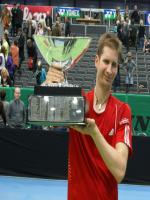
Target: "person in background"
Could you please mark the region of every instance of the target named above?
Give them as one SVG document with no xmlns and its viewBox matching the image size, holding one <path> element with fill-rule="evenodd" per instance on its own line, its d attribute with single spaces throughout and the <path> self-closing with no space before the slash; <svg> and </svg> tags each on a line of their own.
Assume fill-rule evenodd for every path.
<svg viewBox="0 0 150 200">
<path fill-rule="evenodd" d="M 6 101 L 6 91 L 5 90 L 1 90 L 0 93 L 0 99 L 2 102 L 4 106 L 5 113 L 7 113 L 9 105 L 9 103 L 10 102 Z"/>
<path fill-rule="evenodd" d="M 2 85 L 4 87 L 11 87 L 12 85 L 10 77 L 7 69 L 6 68 L 2 68 L 1 73 L 1 84 L 0 85 Z"/>
<path fill-rule="evenodd" d="M 128 157 L 132 151 L 132 132 L 131 111 L 128 105 L 111 95 L 111 90 L 113 81 L 117 73 L 120 60 L 122 46 L 116 35 L 110 33 L 106 33 L 99 38 L 98 47 L 95 59 L 95 65 L 97 70 L 95 87 L 85 95 L 86 101 L 88 105 L 88 109 L 86 114 L 85 125 L 75 125 L 70 127 L 69 138 L 68 172 L 68 200 L 80 200 L 84 199 L 89 200 L 98 200 L 102 199 L 109 200 L 118 200 L 118 183 L 120 183 L 125 175 Z"/>
<path fill-rule="evenodd" d="M 146 53 L 150 53 L 150 38 L 145 38 L 144 43 L 143 52 Z"/>
<path fill-rule="evenodd" d="M 37 57 L 37 53 L 34 41 L 32 39 L 28 39 L 27 42 L 27 49 L 28 59 L 32 59 L 33 63 L 32 69 L 34 73 L 36 70 Z"/>
<path fill-rule="evenodd" d="M 0 101 L 0 128 L 4 128 L 6 125 L 6 114 L 5 113 L 4 106 L 1 100 Z"/>
<path fill-rule="evenodd" d="M 25 58 L 24 53 L 25 38 L 24 34 L 21 27 L 20 29 L 19 27 L 18 32 L 18 40 L 19 54 L 19 67 L 20 69 L 21 65 Z"/>
<path fill-rule="evenodd" d="M 41 85 L 46 79 L 46 71 L 44 67 L 42 67 L 42 63 L 41 60 L 38 60 L 37 63 L 37 69 L 35 73 L 36 81 L 37 85 Z"/>
<path fill-rule="evenodd" d="M 6 61 L 5 58 L 5 47 L 2 46 L 0 52 L 0 73 L 3 67 L 4 69 Z"/>
<path fill-rule="evenodd" d="M 139 44 L 140 49 L 143 50 L 144 46 L 145 33 L 145 29 L 143 20 L 140 20 L 140 25 L 138 29 L 138 32 Z"/>
<path fill-rule="evenodd" d="M 55 25 L 52 27 L 52 36 L 61 36 L 62 35 L 61 31 L 61 27 L 59 21 L 56 21 Z"/>
<path fill-rule="evenodd" d="M 51 31 L 52 29 L 52 18 L 50 12 L 47 12 L 47 14 L 45 20 L 45 22 L 48 29 L 49 27 Z"/>
<path fill-rule="evenodd" d="M 17 3 L 16 8 L 16 18 L 17 16 L 16 24 L 16 33 L 18 33 L 18 29 L 21 28 L 22 28 L 23 22 L 23 12 L 19 3 Z"/>
<path fill-rule="evenodd" d="M 13 63 L 12 53 L 10 52 L 9 51 L 8 57 L 6 63 L 6 69 L 8 70 L 9 76 L 11 80 L 12 86 L 14 86 L 14 79 L 15 69 L 15 65 Z"/>
<path fill-rule="evenodd" d="M 7 60 L 8 55 L 10 47 L 9 46 L 8 42 L 7 41 L 7 37 L 5 33 L 2 39 L 2 45 L 5 49 L 5 59 Z"/>
<path fill-rule="evenodd" d="M 138 5 L 134 5 L 134 9 L 132 13 L 131 14 L 131 21 L 134 21 L 135 24 L 139 24 L 140 20 L 140 13 L 137 6 Z"/>
<path fill-rule="evenodd" d="M 71 26 L 69 18 L 65 18 L 65 37 L 67 37 L 71 35 Z"/>
<path fill-rule="evenodd" d="M 37 27 L 35 31 L 35 34 L 38 35 L 44 35 L 44 29 L 41 23 L 38 23 Z"/>
<path fill-rule="evenodd" d="M 17 6 L 15 2 L 11 10 L 11 17 L 12 15 L 11 20 L 11 36 L 14 37 L 17 33 L 17 25 L 16 27 L 17 21 Z"/>
<path fill-rule="evenodd" d="M 5 30 L 4 33 L 4 37 L 7 42 L 9 46 L 10 48 L 10 45 L 9 34 L 8 30 Z"/>
<path fill-rule="evenodd" d="M 11 22 L 11 13 L 9 9 L 6 7 L 9 5 L 5 4 L 4 3 L 4 7 L 2 11 L 1 18 L 4 30 L 8 29 L 6 30 L 8 30 L 10 26 Z"/>
<path fill-rule="evenodd" d="M 14 41 L 10 48 L 11 56 L 12 54 L 13 64 L 15 65 L 15 69 L 18 69 L 19 67 L 19 53 L 18 42 L 19 41 L 15 40 Z"/>
<path fill-rule="evenodd" d="M 126 93 L 128 93 L 130 88 L 131 87 L 132 87 L 134 83 L 134 79 L 133 74 L 136 67 L 135 61 L 133 59 L 132 53 L 130 52 L 128 52 L 127 57 L 125 60 L 124 65 L 123 63 L 126 74 L 125 80 L 126 88 Z"/>
<path fill-rule="evenodd" d="M 14 100 L 10 101 L 9 108 L 8 106 L 7 118 L 7 122 L 9 127 L 12 128 L 21 128 L 19 129 L 25 128 L 26 122 L 26 111 L 25 106 L 23 102 L 23 101 L 20 100 L 21 92 L 19 87 L 16 87 L 14 90 Z"/>
</svg>

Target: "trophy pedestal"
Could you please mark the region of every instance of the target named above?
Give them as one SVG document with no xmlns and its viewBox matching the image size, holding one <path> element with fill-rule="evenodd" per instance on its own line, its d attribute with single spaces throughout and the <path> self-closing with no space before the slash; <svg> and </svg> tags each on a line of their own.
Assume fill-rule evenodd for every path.
<svg viewBox="0 0 150 200">
<path fill-rule="evenodd" d="M 29 101 L 28 108 L 28 119 L 29 123 L 34 124 L 40 125 L 55 126 L 65 126 L 77 124 L 84 125 L 85 123 L 85 100 L 83 96 L 82 95 L 82 89 L 79 87 L 64 87 L 58 84 L 54 87 L 50 86 L 35 86 L 34 91 L 34 95 L 30 96 L 28 100 Z"/>
</svg>

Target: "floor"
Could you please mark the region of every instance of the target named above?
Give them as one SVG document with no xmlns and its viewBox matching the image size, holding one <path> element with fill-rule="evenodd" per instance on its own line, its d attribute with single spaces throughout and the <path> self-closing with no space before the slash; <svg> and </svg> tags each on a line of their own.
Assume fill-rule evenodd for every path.
<svg viewBox="0 0 150 200">
<path fill-rule="evenodd" d="M 0 200 L 66 200 L 67 198 L 67 181 L 65 180 L 58 180 L 44 179 L 32 178 L 16 177 L 4 176 L 0 176 Z M 121 184 L 119 186 L 119 200 L 146 200 L 150 198 L 150 186 L 133 185 Z"/>
</svg>

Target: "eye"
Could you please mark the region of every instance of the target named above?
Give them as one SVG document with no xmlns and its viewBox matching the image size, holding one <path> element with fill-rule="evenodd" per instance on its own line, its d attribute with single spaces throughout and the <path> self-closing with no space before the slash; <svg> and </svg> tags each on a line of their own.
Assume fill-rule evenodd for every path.
<svg viewBox="0 0 150 200">
<path fill-rule="evenodd" d="M 113 68 L 117 68 L 118 64 L 115 62 L 113 62 L 112 65 Z"/>
<path fill-rule="evenodd" d="M 102 61 L 106 64 L 109 64 L 109 60 L 105 59 Z"/>
</svg>

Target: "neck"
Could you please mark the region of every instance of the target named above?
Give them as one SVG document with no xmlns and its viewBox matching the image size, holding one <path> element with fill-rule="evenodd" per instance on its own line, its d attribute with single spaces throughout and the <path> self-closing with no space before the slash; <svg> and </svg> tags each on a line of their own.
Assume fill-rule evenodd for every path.
<svg viewBox="0 0 150 200">
<path fill-rule="evenodd" d="M 110 94 L 110 88 L 106 88 L 102 87 L 96 85 L 95 88 L 95 92 L 94 90 L 97 99 L 98 101 L 98 103 L 103 103 L 104 99 L 106 99 L 107 100 Z"/>
</svg>

